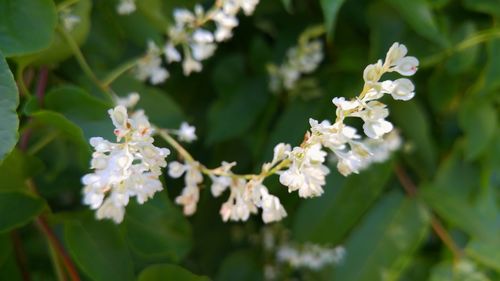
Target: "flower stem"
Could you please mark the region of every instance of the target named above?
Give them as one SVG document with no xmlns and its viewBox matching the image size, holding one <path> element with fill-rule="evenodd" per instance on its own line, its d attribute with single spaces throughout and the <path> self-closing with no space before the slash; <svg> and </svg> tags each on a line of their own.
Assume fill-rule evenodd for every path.
<svg viewBox="0 0 500 281">
<path fill-rule="evenodd" d="M 435 233 L 450 250 L 452 253 L 455 261 L 459 261 L 463 254 L 462 251 L 454 241 L 450 234 L 448 233 L 439 220 L 434 214 L 431 214 L 431 225 Z M 395 173 L 399 181 L 403 187 L 410 197 L 415 197 L 417 194 L 417 189 L 415 185 L 406 172 L 402 166 L 396 164 L 395 169 Z"/>
<path fill-rule="evenodd" d="M 122 75 L 136 66 L 142 57 L 138 57 L 140 58 L 135 58 L 119 66 L 114 70 L 111 72 L 104 78 L 102 83 L 104 87 L 108 87 L 117 79 Z"/>
<path fill-rule="evenodd" d="M 101 82 L 94 73 L 89 65 L 86 60 L 78 45 L 67 31 L 60 27 L 56 27 L 57 31 L 60 33 L 71 49 L 80 67 L 86 76 L 104 93 L 105 98 L 112 102 L 114 101 L 113 95 L 110 91 L 109 87 L 108 87 Z"/>
</svg>

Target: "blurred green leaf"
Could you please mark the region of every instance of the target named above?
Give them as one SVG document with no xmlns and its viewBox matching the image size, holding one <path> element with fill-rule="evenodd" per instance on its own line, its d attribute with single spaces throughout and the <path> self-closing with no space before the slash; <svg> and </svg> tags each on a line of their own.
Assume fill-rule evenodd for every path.
<svg viewBox="0 0 500 281">
<path fill-rule="evenodd" d="M 320 0 L 320 3 L 324 17 L 325 25 L 327 32 L 329 38 L 332 39 L 333 37 L 334 32 L 336 23 L 337 16 L 340 9 L 345 0 Z"/>
<path fill-rule="evenodd" d="M 497 0 L 463 0 L 463 3 L 466 8 L 474 11 L 481 12 L 493 15 L 499 17 L 500 17 L 500 2 Z"/>
<path fill-rule="evenodd" d="M 127 240 L 133 250 L 143 257 L 148 260 L 164 259 L 177 262 L 181 261 L 186 255 L 191 247 L 192 241 L 192 237 L 190 225 L 185 216 L 162 194 L 159 194 L 141 206 L 135 202 L 131 202 L 128 206 L 124 223 L 125 224 Z"/>
<path fill-rule="evenodd" d="M 389 179 L 392 173 L 392 166 L 389 162 L 385 164 L 374 166 L 358 175 L 354 175 L 344 178 L 337 173 L 333 171 L 334 176 L 328 178 L 325 194 L 318 198 L 308 200 L 302 203 L 297 213 L 293 228 L 294 238 L 304 242 L 309 241 L 317 243 L 329 243 L 335 245 L 341 242 L 342 240 L 361 218 L 377 198 L 386 186 Z M 315 220 L 310 220 L 313 215 Z M 333 189 L 339 189 L 336 193 Z"/>
<path fill-rule="evenodd" d="M 0 191 L 24 191 L 28 190 L 26 179 L 32 176 L 40 170 L 40 163 L 38 159 L 29 156 L 16 149 L 15 148 L 8 156 L 5 160 L 0 166 Z"/>
<path fill-rule="evenodd" d="M 496 271 L 500 272 L 500 236 L 497 236 L 497 239 L 493 240 L 474 239 L 467 244 L 465 251 L 467 254 L 483 264 L 495 269 Z"/>
<path fill-rule="evenodd" d="M 403 139 L 411 146 L 412 151 L 406 158 L 415 169 L 423 177 L 427 177 L 433 174 L 435 171 L 437 159 L 436 150 L 433 137 L 431 134 L 431 124 L 428 116 L 421 105 L 414 100 L 407 102 L 400 102 L 396 104 L 392 100 L 390 104 L 391 116 L 393 119 L 396 127 L 402 130 Z"/>
<path fill-rule="evenodd" d="M 160 281 L 164 280 L 181 281 L 211 281 L 208 277 L 196 275 L 181 267 L 176 265 L 166 264 L 156 264 L 158 265 L 153 265 L 147 268 L 141 272 L 138 278 L 138 281 Z"/>
<path fill-rule="evenodd" d="M 212 79 L 215 89 L 220 97 L 228 98 L 229 97 L 236 94 L 241 86 L 242 80 L 244 76 L 244 70 L 245 66 L 244 57 L 238 54 L 232 54 L 234 55 L 229 55 L 221 59 L 216 65 L 212 74 Z"/>
<path fill-rule="evenodd" d="M 18 281 L 23 281 L 23 277 L 20 272 L 19 267 L 16 260 L 16 256 L 13 254 L 13 250 L 12 245 L 13 245 L 11 237 L 8 233 L 0 234 L 0 280 Z"/>
<path fill-rule="evenodd" d="M 163 12 L 163 5 L 165 1 L 159 0 L 141 0 L 136 3 L 137 9 L 144 14 L 146 18 L 150 20 L 156 27 L 157 29 L 161 30 L 165 30 L 168 25 L 168 21 L 166 16 Z M 167 15 L 170 16 L 172 15 Z"/>
<path fill-rule="evenodd" d="M 471 261 L 465 259 L 461 259 L 458 263 L 446 260 L 440 263 L 433 267 L 431 275 L 429 281 L 488 281 L 492 281 L 487 275 L 482 273 L 478 269 Z"/>
<path fill-rule="evenodd" d="M 83 90 L 79 88 L 70 86 L 65 86 L 50 91 L 45 98 L 45 102 L 46 108 L 60 113 L 80 127 L 83 131 L 85 138 L 90 139 L 91 137 L 100 136 L 109 140 L 113 140 L 113 126 L 111 121 L 108 116 L 107 111 L 112 106 L 92 96 L 91 96 Z"/>
<path fill-rule="evenodd" d="M 107 221 L 97 221 L 92 217 L 79 221 L 67 221 L 64 225 L 64 239 L 72 258 L 81 270 L 93 280 L 98 281 L 125 281 L 134 280 L 134 274 L 132 260 L 126 244 L 115 225 L 111 222 Z"/>
<path fill-rule="evenodd" d="M 478 58 L 480 49 L 478 45 L 475 45 L 460 52 L 453 54 L 449 59 L 446 64 L 446 68 L 449 73 L 454 74 L 464 73 L 465 72 L 474 66 L 474 64 Z M 471 37 L 475 34 L 477 29 L 473 21 L 467 21 L 461 25 L 454 31 L 452 35 L 453 41 L 457 44 L 466 39 Z"/>
<path fill-rule="evenodd" d="M 0 215 L 0 233 L 8 231 L 26 224 L 43 210 L 45 206 L 44 200 L 20 191 L 0 191 Z"/>
<path fill-rule="evenodd" d="M 489 93 L 494 94 L 496 89 L 500 88 L 500 79 L 497 78 L 500 76 L 500 39 L 496 38 L 488 41 L 487 46 L 488 54 L 488 58 L 483 74 L 479 83 L 476 87 L 479 92 L 484 95 Z"/>
<path fill-rule="evenodd" d="M 238 251 L 233 253 L 226 257 L 223 262 L 216 276 L 215 281 L 232 281 L 236 280 L 241 281 L 259 281 L 263 280 L 262 271 L 262 266 L 256 260 L 252 252 L 248 251 Z"/>
<path fill-rule="evenodd" d="M 245 81 L 233 95 L 226 99 L 217 100 L 211 107 L 208 114 L 208 121 L 209 129 L 206 142 L 211 144 L 240 136 L 247 132 L 257 120 L 265 106 L 270 94 L 266 90 L 266 86 L 263 80 L 258 80 L 253 80 Z"/>
<path fill-rule="evenodd" d="M 35 54 L 16 58 L 17 61 L 22 65 L 26 65 L 28 64 L 37 66 L 39 65 L 56 64 L 72 56 L 73 52 L 61 34 L 58 32 L 54 36 L 50 46 L 44 50 Z M 90 28 L 90 16 L 92 5 L 91 0 L 79 0 L 78 2 L 69 8 L 70 14 L 72 16 L 78 17 L 78 21 L 68 33 L 78 45 L 82 45 L 85 41 L 88 35 Z M 64 29 L 64 26 L 60 27 Z"/>
<path fill-rule="evenodd" d="M 439 45 L 444 46 L 448 43 L 438 29 L 434 15 L 429 4 L 426 0 L 414 0 L 410 1 L 404 0 L 383 0 L 396 9 L 412 28 L 421 36 Z"/>
<path fill-rule="evenodd" d="M 86 138 L 84 137 L 82 129 L 75 124 L 70 121 L 65 117 L 61 114 L 56 112 L 45 110 L 42 110 L 35 112 L 31 115 L 35 121 L 43 124 L 47 126 L 51 126 L 62 132 L 64 135 L 68 136 L 70 140 L 77 144 L 79 148 L 88 153 L 90 153 L 90 147 L 88 143 Z"/>
<path fill-rule="evenodd" d="M 12 74 L 7 63 L 0 52 L 0 115 L 3 119 L 0 123 L 0 164 L 7 155 L 14 147 L 18 138 L 18 133 L 17 133 L 19 122 L 16 111 L 19 101 L 18 90 Z M 3 12 L 0 7 L 0 14 Z M 0 41 L 2 36 L 0 31 Z M 1 22 L 0 24 L 0 30 L 1 28 Z"/>
<path fill-rule="evenodd" d="M 354 231 L 345 244 L 347 254 L 344 262 L 336 267 L 334 274 L 335 280 L 352 281 L 398 280 L 399 276 L 413 254 L 422 243 L 428 231 L 429 221 L 429 214 L 417 201 L 405 198 L 399 193 L 394 192 L 385 196 Z"/>
<path fill-rule="evenodd" d="M 54 35 L 54 31 L 57 21 L 57 15 L 55 6 L 53 0 L 2 0 L 0 3 L 0 51 L 7 57 L 18 55 L 22 55 L 36 52 L 49 47 Z"/>
<path fill-rule="evenodd" d="M 484 99 L 471 98 L 460 107 L 460 124 L 464 132 L 466 138 L 465 149 L 465 155 L 468 160 L 475 159 L 479 156 L 487 151 L 489 144 L 491 144 L 495 136 L 496 129 L 498 125 L 498 120 L 497 111 L 491 101 L 483 100 Z"/>
</svg>

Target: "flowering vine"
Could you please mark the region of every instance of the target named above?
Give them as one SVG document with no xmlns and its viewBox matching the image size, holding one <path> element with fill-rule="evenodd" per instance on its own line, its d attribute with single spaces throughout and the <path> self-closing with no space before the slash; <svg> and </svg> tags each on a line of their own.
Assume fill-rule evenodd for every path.
<svg viewBox="0 0 500 281">
<path fill-rule="evenodd" d="M 398 148 L 401 141 L 392 124 L 385 119 L 389 116 L 389 109 L 379 100 L 386 94 L 391 95 L 393 99 L 406 101 L 414 97 L 414 86 L 411 81 L 405 78 L 380 81 L 384 73 L 395 72 L 405 76 L 411 76 L 417 71 L 418 61 L 415 57 L 407 56 L 406 46 L 395 42 L 389 50 L 384 61 L 380 60 L 366 67 L 363 74 L 364 84 L 361 94 L 350 100 L 340 97 L 335 98 L 331 101 L 336 107 L 336 122 L 309 120 L 311 128 L 306 132 L 304 140 L 300 145 L 292 148 L 290 144 L 280 143 L 275 146 L 272 160 L 262 165 L 260 173 L 240 175 L 231 171 L 236 164 L 224 162 L 218 168 L 210 169 L 197 161 L 172 135 L 176 136 L 181 141 L 190 142 L 196 140 L 195 128 L 184 122 L 179 129 L 170 129 L 152 128 L 142 110 L 134 112 L 129 117 L 125 106 L 132 106 L 138 99 L 138 94 L 132 94 L 128 98 L 116 100 L 117 106 L 109 112 L 114 125 L 118 143 L 111 143 L 100 138 L 90 139 L 95 152 L 90 166 L 96 171 L 83 177 L 85 203 L 97 210 L 97 218 L 113 218 L 117 223 L 122 220 L 125 207 L 130 196 L 136 196 L 140 204 L 162 188 L 158 178 L 161 172 L 161 168 L 166 166 L 165 158 L 170 150 L 154 147 L 152 135 L 154 133 L 165 139 L 180 156 L 181 162 L 170 162 L 168 173 L 173 178 L 184 177 L 185 186 L 175 202 L 183 207 L 185 216 L 195 214 L 200 195 L 200 190 L 205 174 L 211 181 L 210 191 L 214 197 L 222 196 L 227 190 L 229 195 L 220 208 L 220 215 L 224 221 L 245 221 L 253 214 L 257 214 L 260 208 L 262 220 L 266 223 L 282 220 L 287 214 L 278 197 L 270 193 L 264 182 L 267 177 L 278 174 L 280 183 L 287 187 L 289 192 L 297 191 L 300 198 L 307 198 L 320 196 L 326 183 L 326 175 L 330 172 L 325 162 L 329 152 L 337 161 L 337 170 L 345 176 L 361 171 L 372 163 L 385 161 L 393 150 Z M 355 128 L 344 123 L 345 119 L 352 117 L 360 118 L 363 122 L 363 130 L 366 137 L 362 138 Z"/>
<path fill-rule="evenodd" d="M 254 11 L 260 0 L 217 0 L 212 7 L 206 10 L 200 5 L 196 5 L 193 12 L 187 9 L 175 9 L 173 13 L 174 20 L 174 24 L 168 28 L 167 35 L 168 39 L 163 47 L 157 46 L 153 41 L 149 41 L 146 55 L 139 62 L 135 70 L 135 74 L 136 78 L 142 81 L 148 80 L 153 84 L 158 84 L 163 82 L 169 77 L 169 73 L 166 68 L 162 66 L 162 54 L 168 64 L 175 62 L 182 62 L 183 73 L 187 76 L 194 72 L 200 72 L 203 67 L 201 61 L 205 60 L 213 55 L 217 47 L 217 43 L 225 41 L 231 38 L 233 34 L 233 29 L 239 25 L 237 14 L 241 11 L 249 17 Z M 122 0 L 120 7 L 125 4 L 129 5 L 130 0 Z M 213 31 L 207 27 L 211 25 L 216 26 Z"/>
</svg>

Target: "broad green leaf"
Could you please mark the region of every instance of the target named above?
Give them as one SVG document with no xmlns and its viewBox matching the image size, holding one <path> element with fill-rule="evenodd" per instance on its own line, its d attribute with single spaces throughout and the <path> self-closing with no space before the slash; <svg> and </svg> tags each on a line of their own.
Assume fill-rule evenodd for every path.
<svg viewBox="0 0 500 281">
<path fill-rule="evenodd" d="M 127 240 L 133 251 L 142 257 L 148 260 L 168 260 L 178 262 L 187 254 L 191 247 L 191 243 L 192 237 L 190 225 L 184 215 L 162 194 L 158 194 L 152 199 L 142 205 L 132 202 L 128 206 L 124 223 L 126 231 Z"/>
<path fill-rule="evenodd" d="M 488 60 L 484 69 L 484 71 L 479 84 L 476 85 L 480 94 L 485 95 L 490 93 L 494 95 L 496 90 L 500 88 L 500 81 L 498 78 L 500 74 L 500 39 L 499 38 L 489 40 L 487 44 L 488 56 Z"/>
<path fill-rule="evenodd" d="M 333 37 L 337 16 L 342 5 L 345 1 L 346 0 L 320 0 L 320 4 L 322 9 L 323 14 L 326 28 L 328 36 L 331 40 Z"/>
<path fill-rule="evenodd" d="M 64 239 L 72 258 L 83 272 L 94 281 L 125 281 L 134 280 L 134 276 L 132 260 L 126 244 L 123 238 L 119 232 L 116 225 L 109 221 L 96 221 L 94 218 L 90 217 L 81 221 L 67 221 L 64 225 Z"/>
<path fill-rule="evenodd" d="M 241 281 L 259 281 L 263 280 L 262 275 L 262 265 L 258 263 L 258 262 L 250 251 L 239 251 L 231 254 L 223 261 L 215 279 L 217 281 L 232 281 L 236 280 Z"/>
<path fill-rule="evenodd" d="M 407 264 L 412 255 L 418 248 L 426 236 L 429 224 L 429 216 L 426 210 L 417 201 L 405 198 L 399 193 L 391 193 L 384 197 L 377 205 L 364 219 L 359 228 L 355 229 L 348 239 L 345 244 L 347 254 L 344 262 L 336 267 L 334 274 L 334 280 L 355 281 L 398 280 L 398 277 Z"/>
<path fill-rule="evenodd" d="M 247 132 L 257 120 L 265 106 L 270 94 L 265 89 L 265 85 L 263 80 L 250 80 L 242 83 L 236 93 L 226 99 L 217 100 L 211 107 L 208 114 L 208 121 L 209 129 L 206 142 L 210 144 L 241 136 Z"/>
<path fill-rule="evenodd" d="M 490 240 L 474 239 L 468 243 L 466 249 L 465 247 L 465 252 L 471 257 L 482 263 L 487 266 L 491 267 L 500 272 L 500 236 L 496 236 L 498 237 L 494 240 Z"/>
<path fill-rule="evenodd" d="M 16 256 L 13 252 L 14 250 L 12 246 L 13 245 L 10 233 L 0 234 L 0 280 L 10 280 L 15 281 L 19 280 L 19 281 L 23 280 L 23 278 L 16 260 Z"/>
<path fill-rule="evenodd" d="M 474 159 L 487 152 L 488 146 L 493 142 L 498 124 L 498 120 L 497 111 L 491 101 L 484 100 L 473 98 L 461 106 L 460 111 L 460 124 L 465 134 L 466 140 L 465 149 L 466 159 Z"/>
<path fill-rule="evenodd" d="M 406 160 L 420 173 L 422 177 L 427 177 L 433 174 L 435 171 L 437 159 L 436 150 L 433 137 L 431 134 L 431 126 L 428 114 L 424 110 L 422 106 L 414 100 L 407 102 L 398 102 L 398 103 L 391 101 L 390 105 L 391 117 L 394 121 L 395 126 L 403 131 L 402 132 L 403 138 L 407 144 L 409 144 L 412 149 Z"/>
<path fill-rule="evenodd" d="M 5 232 L 24 225 L 27 223 L 37 215 L 44 209 L 45 205 L 44 200 L 20 191 L 0 191 L 0 233 Z"/>
<path fill-rule="evenodd" d="M 32 53 L 36 52 L 49 47 L 53 39 L 57 20 L 57 15 L 55 6 L 53 0 L 0 0 L 0 51 L 7 57 Z"/>
<path fill-rule="evenodd" d="M 446 41 L 443 36 L 438 29 L 433 13 L 429 4 L 426 0 L 414 0 L 410 1 L 404 0 L 384 0 L 389 4 L 396 9 L 407 22 L 418 34 L 427 39 L 433 42 L 442 46 L 446 45 Z"/>
<path fill-rule="evenodd" d="M 168 17 L 164 12 L 163 7 L 164 1 L 160 0 L 143 0 L 137 2 L 137 10 L 143 13 L 147 19 L 149 19 L 158 29 L 163 30 L 168 26 Z M 170 16 L 172 15 L 167 15 Z"/>
<path fill-rule="evenodd" d="M 29 156 L 16 149 L 15 148 L 8 156 L 3 163 L 0 164 L 0 191 L 24 191 L 28 190 L 25 180 L 37 173 L 40 169 L 40 163 L 38 159 Z"/>
<path fill-rule="evenodd" d="M 84 137 L 82 129 L 77 126 L 77 125 L 70 121 L 60 113 L 46 110 L 41 110 L 36 112 L 31 115 L 37 123 L 39 122 L 47 126 L 50 126 L 60 131 L 70 139 L 82 149 L 90 153 L 90 148 L 88 143 L 85 137 Z"/>
<path fill-rule="evenodd" d="M 53 90 L 48 93 L 45 99 L 46 108 L 60 113 L 77 125 L 82 129 L 86 139 L 90 139 L 92 137 L 100 136 L 109 140 L 113 140 L 113 126 L 107 111 L 112 106 L 90 95 L 80 88 L 69 86 L 65 86 Z"/>
<path fill-rule="evenodd" d="M 500 17 L 500 2 L 497 0 L 463 0 L 464 6 L 468 9 L 479 12 L 490 14 L 495 16 Z"/>
<path fill-rule="evenodd" d="M 454 74 L 464 73 L 468 70 L 473 67 L 479 55 L 480 48 L 476 45 L 454 54 L 450 57 L 446 64 L 446 68 L 449 73 Z M 473 36 L 477 29 L 473 21 L 467 21 L 461 25 L 454 31 L 452 35 L 454 44 L 457 44 L 462 41 L 469 37 Z M 447 82 L 442 84 L 448 84 Z"/>
<path fill-rule="evenodd" d="M 22 65 L 47 65 L 47 64 L 51 65 L 59 63 L 73 55 L 73 52 L 60 32 L 57 32 L 53 38 L 50 46 L 41 52 L 35 54 L 22 57 L 15 59 Z M 70 12 L 68 13 L 72 16 L 78 17 L 78 21 L 68 33 L 78 45 L 82 45 L 85 41 L 88 35 L 90 28 L 90 16 L 92 5 L 91 0 L 79 0 L 78 2 L 68 8 Z M 61 24 L 61 28 L 65 27 Z"/>
<path fill-rule="evenodd" d="M 208 277 L 196 275 L 185 269 L 179 266 L 170 264 L 158 264 L 150 266 L 142 271 L 138 277 L 138 281 L 160 281 L 164 280 L 187 281 L 211 281 Z"/>
<path fill-rule="evenodd" d="M 392 164 L 384 164 L 382 165 L 375 165 L 368 170 L 360 172 L 360 175 L 351 175 L 345 179 L 337 173 L 333 176 L 329 177 L 327 185 L 325 188 L 325 194 L 318 198 L 308 200 L 302 203 L 298 211 L 293 228 L 294 238 L 303 241 L 310 241 L 318 243 L 329 243 L 334 245 L 340 243 L 342 240 L 361 218 L 377 198 L 386 186 L 389 179 L 392 173 Z M 336 193 L 333 189 L 339 189 Z M 312 221 L 311 217 L 316 217 Z"/>
<path fill-rule="evenodd" d="M 465 259 L 461 259 L 458 263 L 446 260 L 441 262 L 432 268 L 431 275 L 428 281 L 492 281 L 487 275 L 482 272 L 469 260 Z"/>
<path fill-rule="evenodd" d="M 17 133 L 19 122 L 16 111 L 19 101 L 18 90 L 12 74 L 7 63 L 0 52 L 0 115 L 2 119 L 0 123 L 0 164 L 6 156 L 14 147 L 18 138 L 18 133 Z M 0 7 L 0 15 L 3 11 Z M 0 41 L 2 36 L 0 32 Z M 0 24 L 0 30 L 1 28 L 1 22 Z"/>
</svg>

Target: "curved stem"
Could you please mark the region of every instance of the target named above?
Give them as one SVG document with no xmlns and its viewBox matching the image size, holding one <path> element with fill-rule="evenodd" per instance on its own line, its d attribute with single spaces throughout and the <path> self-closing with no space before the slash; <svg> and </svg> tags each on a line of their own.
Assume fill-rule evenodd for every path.
<svg viewBox="0 0 500 281">
<path fill-rule="evenodd" d="M 131 60 L 121 65 L 114 70 L 104 78 L 102 83 L 104 87 L 108 87 L 117 79 L 122 75 L 128 71 L 135 67 L 142 57 L 140 57 Z"/>
<path fill-rule="evenodd" d="M 454 241 L 450 234 L 448 233 L 439 220 L 434 214 L 431 214 L 431 225 L 435 233 L 450 250 L 452 253 L 455 261 L 458 261 L 463 255 L 462 251 Z M 402 166 L 396 165 L 394 170 L 397 177 L 399 181 L 403 187 L 410 197 L 415 197 L 417 194 L 417 189 L 415 185 L 406 172 Z"/>
<path fill-rule="evenodd" d="M 69 33 L 61 27 L 57 27 L 57 31 L 60 33 L 71 49 L 77 61 L 85 75 L 102 91 L 107 99 L 112 102 L 114 101 L 114 97 L 110 91 L 109 87 L 105 86 L 96 76 L 87 62 L 77 43 L 73 39 Z"/>
</svg>

